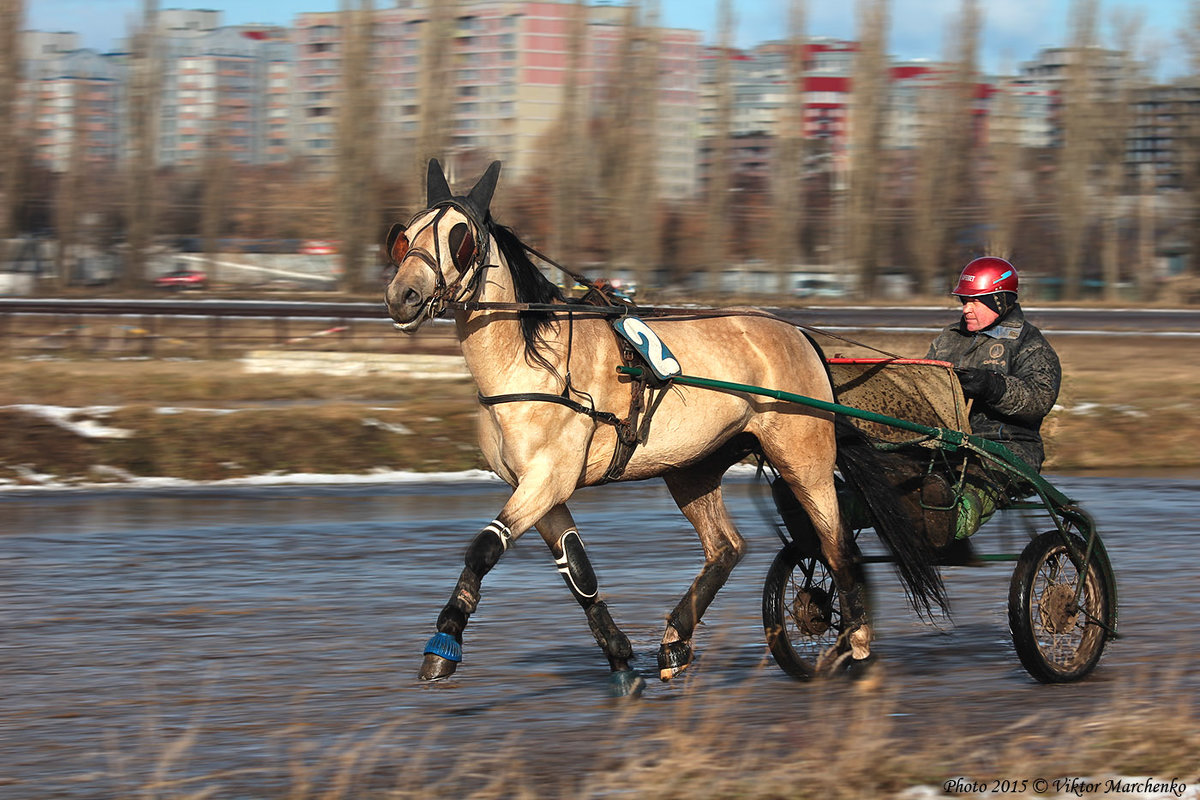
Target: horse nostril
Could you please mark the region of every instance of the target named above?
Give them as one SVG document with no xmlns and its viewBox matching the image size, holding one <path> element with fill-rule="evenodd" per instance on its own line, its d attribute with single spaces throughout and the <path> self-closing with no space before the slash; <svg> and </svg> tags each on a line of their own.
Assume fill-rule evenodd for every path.
<svg viewBox="0 0 1200 800">
<path fill-rule="evenodd" d="M 402 299 L 402 305 L 409 307 L 415 306 L 421 304 L 422 299 L 419 293 L 414 288 L 408 288 L 404 293 Z"/>
</svg>

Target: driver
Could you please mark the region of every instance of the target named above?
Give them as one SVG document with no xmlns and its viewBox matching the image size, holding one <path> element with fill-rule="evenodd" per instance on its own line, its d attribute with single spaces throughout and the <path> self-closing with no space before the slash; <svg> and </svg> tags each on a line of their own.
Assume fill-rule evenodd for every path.
<svg viewBox="0 0 1200 800">
<path fill-rule="evenodd" d="M 1057 400 L 1061 381 L 1061 368 L 1057 354 L 1038 328 L 1026 321 L 1017 299 L 1018 275 L 1011 262 L 988 255 L 969 262 L 963 270 L 952 293 L 962 301 L 962 318 L 945 328 L 931 344 L 926 358 L 952 363 L 970 407 L 969 421 L 973 434 L 999 442 L 1036 470 L 1040 470 L 1045 455 L 1039 427 Z M 931 542 L 938 546 L 971 536 L 991 515 L 1005 495 L 1018 496 L 1029 493 L 1019 486 L 998 484 L 995 476 L 969 470 L 964 490 L 957 502 L 956 515 L 944 510 L 955 504 L 954 493 L 945 476 L 931 472 L 922 487 L 925 522 Z"/>
</svg>

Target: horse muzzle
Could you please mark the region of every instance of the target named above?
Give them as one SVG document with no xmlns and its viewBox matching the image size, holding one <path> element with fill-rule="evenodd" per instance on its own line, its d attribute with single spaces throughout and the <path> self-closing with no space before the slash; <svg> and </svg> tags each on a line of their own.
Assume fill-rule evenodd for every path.
<svg viewBox="0 0 1200 800">
<path fill-rule="evenodd" d="M 393 321 L 396 328 L 407 333 L 414 333 L 425 320 L 431 316 L 432 306 L 432 296 L 413 284 L 397 283 L 394 279 L 385 293 L 385 303 L 390 317 Z"/>
</svg>

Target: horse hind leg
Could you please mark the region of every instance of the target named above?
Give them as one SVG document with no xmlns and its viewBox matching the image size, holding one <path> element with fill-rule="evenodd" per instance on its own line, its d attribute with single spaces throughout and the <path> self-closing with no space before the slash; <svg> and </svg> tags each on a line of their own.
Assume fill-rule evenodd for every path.
<svg viewBox="0 0 1200 800">
<path fill-rule="evenodd" d="M 693 655 L 691 638 L 704 613 L 745 553 L 745 542 L 735 527 L 722 498 L 720 480 L 729 464 L 723 459 L 718 462 L 706 462 L 698 467 L 671 473 L 664 477 L 670 492 L 683 513 L 696 529 L 705 555 L 705 564 L 668 618 L 658 656 L 660 679 L 667 682 L 691 665 Z"/>
<path fill-rule="evenodd" d="M 632 645 L 627 637 L 617 626 L 610 615 L 607 605 L 600 597 L 598 582 L 581 538 L 566 505 L 558 505 L 535 525 L 550 549 L 558 570 L 575 599 L 584 610 L 593 636 L 608 660 L 611 669 L 610 688 L 615 697 L 638 695 L 644 690 L 645 681 L 632 670 L 629 664 L 633 657 Z"/>
<path fill-rule="evenodd" d="M 831 651 L 819 661 L 818 671 L 824 673 L 834 672 L 849 658 L 857 662 L 865 662 L 870 658 L 873 633 L 869 620 L 865 582 L 857 546 L 842 519 L 833 478 L 832 464 L 824 464 L 815 460 L 807 464 L 795 462 L 794 454 L 801 451 L 794 448 L 781 452 L 764 442 L 764 451 L 810 519 L 817 535 L 822 555 L 842 599 L 845 627 Z M 791 460 L 785 453 L 793 453 Z"/>
</svg>

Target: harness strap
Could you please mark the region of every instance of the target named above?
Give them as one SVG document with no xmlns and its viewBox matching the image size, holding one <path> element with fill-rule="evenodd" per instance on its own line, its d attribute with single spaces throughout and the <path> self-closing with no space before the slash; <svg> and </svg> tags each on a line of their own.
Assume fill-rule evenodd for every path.
<svg viewBox="0 0 1200 800">
<path fill-rule="evenodd" d="M 481 405 L 490 406 L 513 402 L 549 402 L 562 405 L 576 412 L 581 413 L 601 423 L 618 426 L 620 422 L 619 418 L 610 412 L 601 411 L 585 405 L 567 396 L 549 393 L 533 392 L 523 392 L 495 395 L 484 395 L 480 393 L 476 396 Z"/>
</svg>

